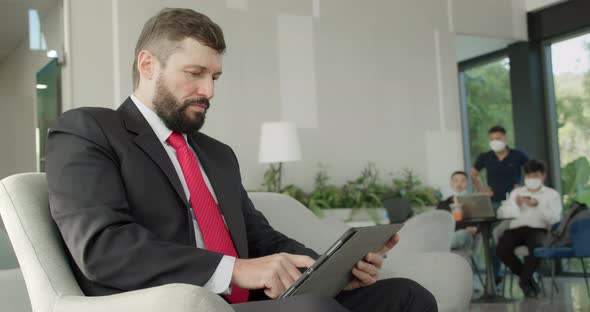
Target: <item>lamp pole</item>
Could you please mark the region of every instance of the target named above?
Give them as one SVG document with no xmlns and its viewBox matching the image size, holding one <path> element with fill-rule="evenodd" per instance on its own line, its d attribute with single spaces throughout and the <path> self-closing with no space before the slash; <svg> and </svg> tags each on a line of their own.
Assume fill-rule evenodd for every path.
<svg viewBox="0 0 590 312">
<path fill-rule="evenodd" d="M 278 181 L 277 186 L 278 184 L 278 188 L 277 192 L 281 192 L 282 176 L 282 162 L 279 162 L 278 165 Z"/>
</svg>

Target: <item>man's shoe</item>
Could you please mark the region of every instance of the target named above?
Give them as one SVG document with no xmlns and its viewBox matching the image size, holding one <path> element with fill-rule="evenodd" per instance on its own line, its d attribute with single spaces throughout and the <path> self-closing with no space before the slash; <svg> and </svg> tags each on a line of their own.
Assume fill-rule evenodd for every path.
<svg viewBox="0 0 590 312">
<path fill-rule="evenodd" d="M 497 286 L 501 284 L 503 280 L 503 276 L 495 276 L 495 283 Z"/>
<path fill-rule="evenodd" d="M 535 292 L 535 296 L 537 296 L 542 293 L 540 285 L 533 279 L 530 281 L 530 285 L 534 292 Z"/>
<path fill-rule="evenodd" d="M 522 289 L 523 293 L 526 298 L 536 298 L 536 293 L 533 287 L 530 282 L 521 280 L 520 279 L 519 284 L 520 288 Z"/>
</svg>

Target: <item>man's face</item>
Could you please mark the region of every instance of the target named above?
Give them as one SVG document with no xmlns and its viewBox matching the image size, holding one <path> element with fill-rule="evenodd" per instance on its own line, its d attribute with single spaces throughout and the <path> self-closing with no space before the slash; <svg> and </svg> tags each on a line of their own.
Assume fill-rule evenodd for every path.
<svg viewBox="0 0 590 312">
<path fill-rule="evenodd" d="M 465 191 L 468 185 L 468 181 L 466 176 L 462 174 L 456 174 L 451 177 L 451 181 L 450 185 L 453 190 L 457 192 L 460 192 Z"/>
<path fill-rule="evenodd" d="M 500 132 L 493 132 L 488 135 L 489 141 L 499 140 L 505 142 L 506 144 L 506 136 L 504 133 Z"/>
<path fill-rule="evenodd" d="M 181 49 L 171 54 L 168 58 L 164 68 L 160 67 L 154 72 L 157 76 L 152 103 L 156 112 L 169 129 L 182 133 L 191 133 L 199 130 L 204 123 L 206 113 L 210 105 L 210 101 L 214 95 L 214 82 L 221 76 L 221 54 L 191 38 L 186 38 L 181 45 Z"/>
</svg>

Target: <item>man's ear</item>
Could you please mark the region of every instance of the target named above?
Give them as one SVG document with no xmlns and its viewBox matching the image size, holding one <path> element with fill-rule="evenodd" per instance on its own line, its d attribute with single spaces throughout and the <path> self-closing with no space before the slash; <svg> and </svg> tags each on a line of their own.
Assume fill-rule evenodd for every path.
<svg viewBox="0 0 590 312">
<path fill-rule="evenodd" d="M 157 64 L 157 57 L 152 53 L 146 50 L 142 50 L 137 57 L 137 69 L 139 73 L 140 78 L 147 80 L 151 80 L 154 78 L 154 74 Z"/>
</svg>

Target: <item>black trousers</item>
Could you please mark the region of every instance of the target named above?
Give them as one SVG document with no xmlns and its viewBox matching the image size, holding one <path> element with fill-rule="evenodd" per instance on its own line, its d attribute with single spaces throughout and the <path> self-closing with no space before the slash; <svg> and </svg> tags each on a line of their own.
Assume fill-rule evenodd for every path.
<svg viewBox="0 0 590 312">
<path fill-rule="evenodd" d="M 434 296 L 427 290 L 417 283 L 411 280 L 402 278 L 394 278 L 377 281 L 378 282 L 370 286 L 349 291 L 343 291 L 335 297 L 335 300 L 346 309 L 353 312 L 363 312 L 367 311 L 384 312 L 434 312 L 438 311 L 436 302 Z M 265 306 L 262 302 L 258 302 L 255 307 L 251 306 L 234 306 L 235 311 L 251 311 L 245 308 L 249 308 L 260 312 L 275 311 L 275 306 L 270 302 Z M 255 291 L 250 293 L 250 301 L 263 300 L 268 299 L 263 292 Z M 288 306 L 281 304 L 280 311 L 290 311 Z M 321 311 L 329 312 L 328 310 L 322 309 Z M 296 301 L 292 303 L 296 305 Z"/>
<path fill-rule="evenodd" d="M 522 281 L 527 282 L 532 280 L 532 277 L 540 261 L 533 255 L 534 249 L 543 245 L 543 241 L 546 235 L 547 231 L 543 229 L 527 227 L 520 227 L 514 229 L 506 230 L 500 238 L 496 248 L 496 253 L 505 265 L 515 274 L 519 276 Z M 529 251 L 529 256 L 525 257 L 523 263 L 514 253 L 515 247 L 526 245 Z"/>
<path fill-rule="evenodd" d="M 391 279 L 381 280 L 371 286 L 350 291 L 344 291 L 337 295 L 335 299 L 342 305 L 353 312 L 368 311 L 405 312 L 433 312 L 438 311 L 436 301 L 433 295 L 427 290 L 417 283 L 412 280 L 401 278 L 393 278 Z"/>
</svg>

